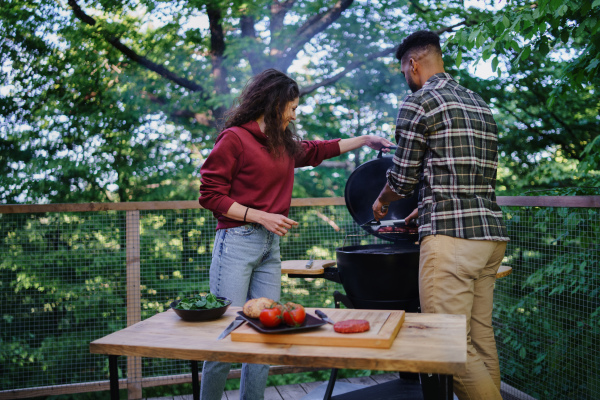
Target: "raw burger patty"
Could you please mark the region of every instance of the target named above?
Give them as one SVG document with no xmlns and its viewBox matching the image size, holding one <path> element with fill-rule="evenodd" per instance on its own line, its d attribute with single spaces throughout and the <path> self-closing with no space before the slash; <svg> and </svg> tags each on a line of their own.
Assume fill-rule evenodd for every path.
<svg viewBox="0 0 600 400">
<path fill-rule="evenodd" d="M 369 322 L 366 320 L 357 320 L 351 319 L 353 320 L 347 320 L 338 322 L 334 324 L 334 331 L 340 333 L 358 333 L 368 331 L 370 328 Z"/>
</svg>

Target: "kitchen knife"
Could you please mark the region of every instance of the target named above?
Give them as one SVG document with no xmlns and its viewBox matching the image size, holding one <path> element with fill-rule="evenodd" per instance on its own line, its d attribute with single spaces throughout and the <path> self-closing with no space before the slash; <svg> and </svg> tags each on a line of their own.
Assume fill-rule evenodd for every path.
<svg viewBox="0 0 600 400">
<path fill-rule="evenodd" d="M 335 322 L 329 318 L 326 314 L 319 310 L 316 310 L 315 313 L 318 316 L 323 320 L 333 325 L 335 324 Z"/>
<path fill-rule="evenodd" d="M 219 336 L 216 340 L 220 340 L 224 338 L 228 335 L 234 330 L 243 324 L 243 323 L 247 321 L 241 317 L 237 317 Z"/>
</svg>

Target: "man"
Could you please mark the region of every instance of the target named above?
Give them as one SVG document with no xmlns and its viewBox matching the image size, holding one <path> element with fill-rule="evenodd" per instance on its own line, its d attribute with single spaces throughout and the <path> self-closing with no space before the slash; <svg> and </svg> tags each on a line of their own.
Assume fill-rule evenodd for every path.
<svg viewBox="0 0 600 400">
<path fill-rule="evenodd" d="M 504 257 L 508 236 L 495 195 L 495 184 L 497 168 L 497 127 L 489 108 L 479 95 L 459 85 L 444 69 L 439 36 L 431 31 L 418 31 L 405 38 L 398 48 L 396 56 L 401 63 L 401 70 L 413 94 L 407 96 L 400 104 L 396 130 L 397 150 L 394 157 L 394 165 L 387 173 L 387 183 L 373 205 L 374 217 L 380 219 L 385 216 L 390 202 L 410 196 L 417 185 L 422 174 L 423 181 L 419 191 L 419 206 L 405 220 L 418 218 L 420 242 L 419 288 L 422 313 L 464 314 L 467 319 L 467 373 L 454 376 L 454 390 L 459 399 L 500 400 L 500 371 L 492 323 L 493 291 L 496 273 Z"/>
</svg>

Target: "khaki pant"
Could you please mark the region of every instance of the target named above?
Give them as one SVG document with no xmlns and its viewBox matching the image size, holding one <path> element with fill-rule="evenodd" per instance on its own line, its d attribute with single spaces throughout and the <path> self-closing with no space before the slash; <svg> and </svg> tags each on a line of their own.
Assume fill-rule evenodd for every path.
<svg viewBox="0 0 600 400">
<path fill-rule="evenodd" d="M 493 293 L 496 275 L 504 256 L 507 242 L 484 241 L 463 239 L 442 235 L 425 236 L 421 243 L 420 254 L 419 283 L 421 311 L 427 313 L 460 314 L 467 316 L 467 373 L 454 376 L 454 392 L 460 400 L 501 400 L 500 391 L 500 370 L 492 323 Z"/>
</svg>

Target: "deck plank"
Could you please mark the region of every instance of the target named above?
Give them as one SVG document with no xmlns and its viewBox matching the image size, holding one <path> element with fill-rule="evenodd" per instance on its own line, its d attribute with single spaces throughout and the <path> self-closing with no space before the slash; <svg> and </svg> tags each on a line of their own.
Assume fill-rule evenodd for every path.
<svg viewBox="0 0 600 400">
<path fill-rule="evenodd" d="M 371 375 L 371 378 L 377 382 L 378 384 L 381 383 L 385 383 L 390 381 L 397 380 L 399 377 L 397 373 L 396 374 L 392 373 L 388 373 L 384 374 L 381 374 Z"/>
<path fill-rule="evenodd" d="M 239 400 L 240 392 L 239 388 L 238 390 L 234 390 L 226 391 L 225 394 L 227 396 L 227 400 Z"/>
<path fill-rule="evenodd" d="M 301 387 L 305 390 L 306 393 L 309 393 L 324 383 L 323 381 L 319 381 L 317 382 L 310 382 L 300 383 Z"/>
<path fill-rule="evenodd" d="M 361 377 L 355 377 L 349 378 L 347 379 L 349 383 L 367 386 L 372 386 L 378 383 L 370 376 L 363 376 Z"/>
<path fill-rule="evenodd" d="M 326 381 L 319 381 L 315 382 L 308 382 L 297 384 L 267 387 L 265 393 L 265 400 L 298 400 L 318 387 L 328 382 Z M 378 384 L 387 382 L 398 379 L 398 375 L 393 373 L 387 373 L 361 377 L 341 378 L 336 380 L 336 382 L 344 382 L 358 385 L 371 386 Z M 231 390 L 224 393 L 221 400 L 239 400 L 240 390 Z M 192 400 L 192 394 L 187 395 L 181 395 L 172 397 L 154 398 L 151 400 Z"/>
<path fill-rule="evenodd" d="M 282 400 L 282 396 L 280 394 L 274 386 L 269 386 L 271 387 L 266 387 L 264 394 L 264 400 Z"/>
<path fill-rule="evenodd" d="M 308 393 L 304 390 L 300 384 L 295 384 L 291 385 L 277 386 L 276 388 L 280 395 L 283 400 L 296 400 L 300 399 Z"/>
</svg>

